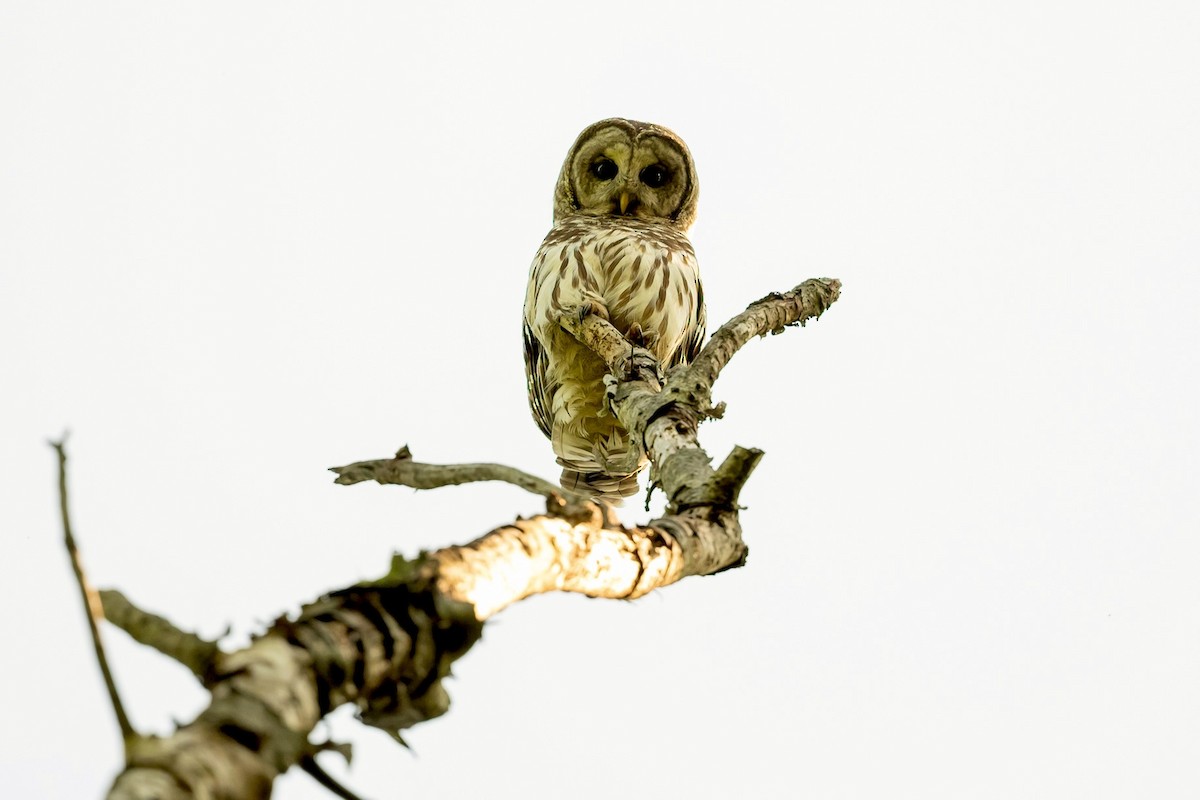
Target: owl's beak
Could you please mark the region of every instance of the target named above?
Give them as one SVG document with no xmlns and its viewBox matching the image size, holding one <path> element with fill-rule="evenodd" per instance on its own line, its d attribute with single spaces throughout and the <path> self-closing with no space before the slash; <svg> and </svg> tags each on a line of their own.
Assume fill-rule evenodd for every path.
<svg viewBox="0 0 1200 800">
<path fill-rule="evenodd" d="M 619 210 L 621 215 L 625 215 L 630 203 L 631 197 L 630 193 L 626 191 L 622 191 L 619 197 Z"/>
</svg>

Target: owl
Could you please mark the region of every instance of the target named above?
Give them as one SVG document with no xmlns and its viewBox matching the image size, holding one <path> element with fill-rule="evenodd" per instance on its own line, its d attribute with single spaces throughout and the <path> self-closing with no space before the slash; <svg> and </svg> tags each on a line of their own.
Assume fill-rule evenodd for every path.
<svg viewBox="0 0 1200 800">
<path fill-rule="evenodd" d="M 554 223 L 532 262 L 524 307 L 524 348 L 528 395 L 534 420 L 550 441 L 562 469 L 561 485 L 617 503 L 638 490 L 637 475 L 647 462 L 639 446 L 608 409 L 604 380 L 607 368 L 600 358 L 560 327 L 558 320 L 566 309 L 584 307 L 603 316 L 630 340 L 649 349 L 665 368 L 689 362 L 697 355 L 705 333 L 706 313 L 695 254 L 686 234 L 696 215 L 698 187 L 694 163 L 686 145 L 675 133 L 656 125 L 622 119 L 606 119 L 584 129 L 567 154 L 554 194 Z"/>
</svg>

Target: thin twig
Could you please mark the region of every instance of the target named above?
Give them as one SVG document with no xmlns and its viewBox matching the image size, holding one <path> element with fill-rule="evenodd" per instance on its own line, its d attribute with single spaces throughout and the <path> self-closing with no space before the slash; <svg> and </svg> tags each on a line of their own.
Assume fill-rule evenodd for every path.
<svg viewBox="0 0 1200 800">
<path fill-rule="evenodd" d="M 404 446 L 396 454 L 394 458 L 359 462 L 329 469 L 338 475 L 334 482 L 344 486 L 366 481 L 407 486 L 416 489 L 430 489 L 473 482 L 492 481 L 505 482 L 557 502 L 587 500 L 585 496 L 560 487 L 545 480 L 508 466 L 491 463 L 481 463 L 446 465 L 430 464 L 415 462 L 408 447 Z"/>
<path fill-rule="evenodd" d="M 312 755 L 306 755 L 301 758 L 299 765 L 303 771 L 315 780 L 323 787 L 338 797 L 344 800 L 362 800 L 359 796 L 343 785 L 323 768 Z"/>
<path fill-rule="evenodd" d="M 135 732 L 125 711 L 107 660 L 99 628 L 99 622 L 104 619 L 103 609 L 98 593 L 88 582 L 79 551 L 74 538 L 69 516 L 65 445 L 67 437 L 65 432 L 60 440 L 48 442 L 58 454 L 60 504 L 65 543 L 81 595 L 97 660 L 124 742 L 128 742 L 135 737 Z"/>
</svg>

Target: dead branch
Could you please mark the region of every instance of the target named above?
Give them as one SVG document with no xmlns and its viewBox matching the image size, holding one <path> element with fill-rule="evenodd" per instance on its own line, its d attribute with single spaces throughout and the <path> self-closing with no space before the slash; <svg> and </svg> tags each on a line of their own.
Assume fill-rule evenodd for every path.
<svg viewBox="0 0 1200 800">
<path fill-rule="evenodd" d="M 151 647 L 185 666 L 203 682 L 207 684 L 213 663 L 220 651 L 216 643 L 204 639 L 193 633 L 181 630 L 167 619 L 138 608 L 119 591 L 108 589 L 99 593 L 105 616 L 110 623 L 123 630 L 136 641 Z"/>
<path fill-rule="evenodd" d="M 58 464 L 60 511 L 65 544 L 83 603 L 95 654 L 123 740 L 127 743 L 135 733 L 123 705 L 110 668 L 98 624 L 104 619 L 104 608 L 95 589 L 88 580 L 77 544 L 73 534 L 69 510 L 69 499 L 66 468 L 67 458 L 65 446 L 67 437 L 65 432 L 58 441 L 49 441 L 50 446 L 57 452 Z"/>
<path fill-rule="evenodd" d="M 135 739 L 127 764 L 110 791 L 109 798 L 217 797 L 226 800 L 267 797 L 275 776 L 321 750 L 308 739 L 320 718 L 342 704 L 355 704 L 363 721 L 398 736 L 401 730 L 446 712 L 450 701 L 441 683 L 453 664 L 480 636 L 483 621 L 513 602 L 543 591 L 574 591 L 597 597 L 633 599 L 690 575 L 711 574 L 743 563 L 746 553 L 738 518 L 738 494 L 762 456 L 761 450 L 736 447 L 716 470 L 696 439 L 699 422 L 721 412 L 711 407 L 711 386 L 734 353 L 750 339 L 817 317 L 838 298 L 840 282 L 821 278 L 758 301 L 717 331 L 692 365 L 673 369 L 662 383 L 659 365 L 597 316 L 563 315 L 562 326 L 602 356 L 612 373 L 611 408 L 651 458 L 653 479 L 668 497 L 667 515 L 641 526 L 623 527 L 607 506 L 570 493 L 533 476 L 497 464 L 443 465 L 418 464 L 405 447 L 392 459 L 361 462 L 333 469 L 342 485 L 370 480 L 424 489 L 483 480 L 504 480 L 547 498 L 547 513 L 501 526 L 466 545 L 447 547 L 411 561 L 396 557 L 388 574 L 378 580 L 331 593 L 304 607 L 296 619 L 279 619 L 246 649 L 226 654 L 212 647 L 199 656 L 186 655 L 196 644 L 166 620 L 161 636 L 177 643 L 147 642 L 204 673 L 214 700 L 197 719 L 168 737 Z"/>
<path fill-rule="evenodd" d="M 390 459 L 364 461 L 329 469 L 338 475 L 335 484 L 350 485 L 365 481 L 406 486 L 424 490 L 476 482 L 496 481 L 508 483 L 549 499 L 560 501 L 582 497 L 545 480 L 508 466 L 490 463 L 447 465 L 424 464 L 414 461 L 406 444 Z"/>
</svg>

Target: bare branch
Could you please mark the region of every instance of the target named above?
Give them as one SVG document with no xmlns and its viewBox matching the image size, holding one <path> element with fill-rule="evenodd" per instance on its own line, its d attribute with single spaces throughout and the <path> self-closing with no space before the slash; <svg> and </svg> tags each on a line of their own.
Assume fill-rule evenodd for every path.
<svg viewBox="0 0 1200 800">
<path fill-rule="evenodd" d="M 309 755 L 303 757 L 299 763 L 300 767 L 323 787 L 342 800 L 362 800 L 359 796 L 344 786 L 324 769 L 316 760 L 314 756 Z"/>
<path fill-rule="evenodd" d="M 60 440 L 48 442 L 56 451 L 58 459 L 60 509 L 65 544 L 84 606 L 95 654 L 123 740 L 127 744 L 136 734 L 125 711 L 108 662 L 98 624 L 104 619 L 104 611 L 98 595 L 87 579 L 80 553 L 73 535 L 69 510 L 66 463 L 67 457 L 65 447 L 68 434 L 64 433 Z"/>
<path fill-rule="evenodd" d="M 248 800 L 269 796 L 273 779 L 311 750 L 306 738 L 320 717 L 311 659 L 302 648 L 289 645 L 281 635 L 269 633 L 246 648 L 223 658 L 223 672 L 211 686 L 212 702 L 196 720 L 164 738 L 138 738 L 131 743 L 126 769 L 117 777 L 107 796 L 111 800 L 149 800 L 153 798 L 188 798 L 205 797 Z"/>
<path fill-rule="evenodd" d="M 606 527 L 597 507 L 592 517 L 571 519 L 560 516 L 535 516 L 492 531 L 469 544 L 445 548 L 429 554 L 425 573 L 444 597 L 467 605 L 478 620 L 485 620 L 512 603 L 534 594 L 555 591 L 580 593 L 593 597 L 632 599 L 679 580 L 684 575 L 684 557 L 672 534 L 654 523 L 644 527 Z"/>
<path fill-rule="evenodd" d="M 446 465 L 426 464 L 413 461 L 411 452 L 406 444 L 390 459 L 357 462 L 345 466 L 329 468 L 337 475 L 335 484 L 350 485 L 365 481 L 406 486 L 416 489 L 430 489 L 475 482 L 492 481 L 505 482 L 552 500 L 560 502 L 584 497 L 542 479 L 508 466 L 489 463 Z"/>
<path fill-rule="evenodd" d="M 335 467 L 340 485 L 370 480 L 425 489 L 484 480 L 504 480 L 547 498 L 547 513 L 504 525 L 466 545 L 443 548 L 410 561 L 396 555 L 389 573 L 379 580 L 331 593 L 304 607 L 295 621 L 281 618 L 247 648 L 232 654 L 213 653 L 207 667 L 214 702 L 198 719 L 165 739 L 138 740 L 128 768 L 115 782 L 110 798 L 208 796 L 232 799 L 265 797 L 275 776 L 291 766 L 308 762 L 320 748 L 307 740 L 319 719 L 341 704 L 354 704 L 362 720 L 399 738 L 399 731 L 446 712 L 450 702 L 441 682 L 454 662 L 479 639 L 484 621 L 508 605 L 538 592 L 569 591 L 596 597 L 634 598 L 690 575 L 709 574 L 743 564 L 746 554 L 738 516 L 738 495 L 763 454 L 757 449 L 736 447 L 716 470 L 696 439 L 699 421 L 718 414 L 710 405 L 712 383 L 735 352 L 751 338 L 818 316 L 837 298 L 840 282 L 808 281 L 788 293 L 763 298 L 717 331 L 692 366 L 674 368 L 664 382 L 654 358 L 595 315 L 567 314 L 561 325 L 602 357 L 612 373 L 611 404 L 615 414 L 651 459 L 651 478 L 662 486 L 668 498 L 668 515 L 637 527 L 621 527 L 607 504 L 590 501 L 533 476 L 496 464 L 436 465 L 415 463 L 406 446 L 393 458 Z M 166 638 L 189 637 L 164 621 Z M 181 659 L 177 647 L 155 645 Z"/>
<path fill-rule="evenodd" d="M 763 456 L 763 451 L 755 448 L 747 449 L 736 445 L 729 455 L 715 472 L 710 482 L 710 487 L 713 493 L 709 501 L 715 505 L 736 505 L 741 489 Z"/>
<path fill-rule="evenodd" d="M 140 643 L 151 647 L 185 666 L 206 684 L 212 672 L 214 660 L 222 653 L 216 643 L 202 638 L 195 634 L 182 630 L 165 618 L 138 608 L 119 591 L 109 589 L 98 592 L 105 615 L 109 622 L 120 628 Z"/>
<path fill-rule="evenodd" d="M 454 662 L 478 640 L 483 627 L 470 616 L 468 608 L 439 597 L 420 576 L 423 562 L 397 559 L 391 576 L 370 586 L 356 586 L 330 594 L 302 608 L 297 620 L 280 619 L 246 649 L 219 656 L 211 684 L 212 702 L 200 716 L 168 737 L 135 740 L 126 770 L 116 779 L 108 798 L 219 797 L 228 800 L 255 800 L 269 795 L 271 783 L 282 772 L 327 747 L 308 741 L 318 721 L 335 708 L 348 703 L 357 706 L 361 720 L 397 736 L 398 731 L 445 713 L 450 702 L 441 682 Z M 164 786 L 174 787 L 165 794 L 156 793 Z"/>
<path fill-rule="evenodd" d="M 641 442 L 652 463 L 651 477 L 661 483 L 672 511 L 709 506 L 734 509 L 740 487 L 762 455 L 749 460 L 739 455 L 716 484 L 709 457 L 696 441 L 698 422 L 707 417 L 720 416 L 724 409 L 711 407 L 711 387 L 732 356 L 752 337 L 781 332 L 787 327 L 818 317 L 839 297 L 841 284 L 835 279 L 810 279 L 787 293 L 768 295 L 722 326 L 711 338 L 692 365 L 677 367 L 670 372 L 661 393 L 645 381 L 619 382 L 611 404 L 621 423 L 636 436 L 642 431 Z M 581 341 L 589 345 L 595 336 L 590 330 L 603 327 L 589 318 L 590 328 L 580 328 Z"/>
<path fill-rule="evenodd" d="M 723 325 L 710 339 L 689 369 L 695 379 L 705 381 L 710 389 L 720 372 L 739 349 L 754 337 L 783 333 L 787 326 L 803 325 L 810 319 L 818 318 L 840 297 L 841 283 L 838 279 L 819 278 L 806 280 L 788 292 L 771 294 L 749 305 L 747 309 Z"/>
</svg>

